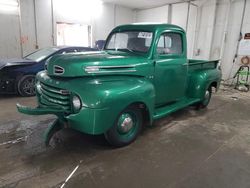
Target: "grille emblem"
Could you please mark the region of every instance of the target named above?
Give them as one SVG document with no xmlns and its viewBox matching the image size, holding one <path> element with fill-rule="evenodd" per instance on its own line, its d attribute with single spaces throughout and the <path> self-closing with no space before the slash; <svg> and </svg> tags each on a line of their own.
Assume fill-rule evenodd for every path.
<svg viewBox="0 0 250 188">
<path fill-rule="evenodd" d="M 60 93 L 63 95 L 69 95 L 70 94 L 68 90 L 60 90 Z"/>
<path fill-rule="evenodd" d="M 64 68 L 61 67 L 57 65 L 54 65 L 54 74 L 60 75 L 64 73 Z"/>
</svg>

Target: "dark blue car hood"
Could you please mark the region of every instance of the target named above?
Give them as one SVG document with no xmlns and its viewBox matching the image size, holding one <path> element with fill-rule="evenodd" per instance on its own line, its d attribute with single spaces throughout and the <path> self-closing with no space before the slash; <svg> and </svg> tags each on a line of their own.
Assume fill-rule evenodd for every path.
<svg viewBox="0 0 250 188">
<path fill-rule="evenodd" d="M 0 70 L 4 68 L 4 67 L 15 66 L 30 65 L 37 63 L 36 61 L 29 60 L 16 58 L 12 58 L 10 59 L 0 59 Z"/>
</svg>

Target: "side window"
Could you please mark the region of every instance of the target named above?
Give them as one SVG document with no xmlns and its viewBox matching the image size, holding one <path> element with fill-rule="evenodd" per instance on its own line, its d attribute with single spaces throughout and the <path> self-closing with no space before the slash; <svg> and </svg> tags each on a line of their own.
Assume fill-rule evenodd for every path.
<svg viewBox="0 0 250 188">
<path fill-rule="evenodd" d="M 161 49 L 162 51 L 164 48 L 164 35 L 161 35 L 159 40 L 158 43 L 157 47 L 157 51 L 159 54 Z M 158 51 L 158 50 L 159 50 L 160 51 Z"/>
<path fill-rule="evenodd" d="M 181 34 L 175 33 L 165 33 L 161 35 L 157 45 L 157 53 L 160 54 L 182 54 L 183 49 L 182 48 L 182 39 Z"/>
</svg>

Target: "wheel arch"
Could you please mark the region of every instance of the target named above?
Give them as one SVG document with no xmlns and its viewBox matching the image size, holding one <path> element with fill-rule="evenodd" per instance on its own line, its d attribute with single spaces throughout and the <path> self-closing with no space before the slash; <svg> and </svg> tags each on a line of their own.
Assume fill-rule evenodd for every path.
<svg viewBox="0 0 250 188">
<path fill-rule="evenodd" d="M 202 98 L 204 95 L 206 90 L 210 87 L 217 89 L 215 90 L 217 91 L 219 87 L 220 78 L 218 78 L 217 72 L 206 70 L 202 71 L 196 72 L 195 73 L 193 72 L 189 80 L 189 86 L 187 92 L 187 96 L 195 98 Z"/>
<path fill-rule="evenodd" d="M 214 82 L 210 83 L 209 87 L 214 88 L 217 92 L 218 88 L 218 84 L 219 85 L 217 81 L 212 81 Z"/>
<path fill-rule="evenodd" d="M 153 84 L 145 78 L 137 77 L 132 78 L 130 77 L 126 77 L 118 79 L 114 77 L 115 78 L 103 78 L 99 78 L 98 83 L 95 79 L 87 81 L 79 87 L 71 87 L 74 85 L 78 85 L 77 83 L 72 84 L 68 82 L 66 87 L 62 87 L 70 90 L 80 96 L 85 105 L 85 109 L 93 109 L 95 112 L 95 116 L 92 117 L 92 121 L 94 122 L 95 126 L 93 126 L 91 132 L 94 134 L 101 134 L 106 132 L 114 123 L 118 115 L 125 109 L 129 106 L 134 105 L 140 109 L 143 115 L 143 119 L 145 123 L 151 124 L 153 119 L 154 107 L 155 94 L 155 90 Z M 80 114 L 75 116 L 80 117 Z M 79 84 L 81 83 L 79 78 Z M 105 120 L 105 124 L 103 123 Z"/>
<path fill-rule="evenodd" d="M 141 101 L 136 101 L 138 102 L 134 102 L 130 104 L 126 107 L 124 108 L 130 107 L 130 106 L 138 108 L 141 111 L 143 119 L 143 124 L 145 125 L 149 125 L 151 124 L 153 119 L 152 118 L 152 113 L 146 103 L 145 103 Z"/>
</svg>

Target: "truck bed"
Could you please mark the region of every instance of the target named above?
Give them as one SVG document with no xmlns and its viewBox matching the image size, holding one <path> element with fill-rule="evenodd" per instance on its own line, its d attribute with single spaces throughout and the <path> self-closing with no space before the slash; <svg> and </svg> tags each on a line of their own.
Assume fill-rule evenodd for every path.
<svg viewBox="0 0 250 188">
<path fill-rule="evenodd" d="M 213 60 L 209 61 L 203 60 L 189 59 L 188 61 L 189 69 L 194 70 L 210 69 L 214 69 L 218 67 L 217 66 L 219 62 L 219 60 Z"/>
</svg>

